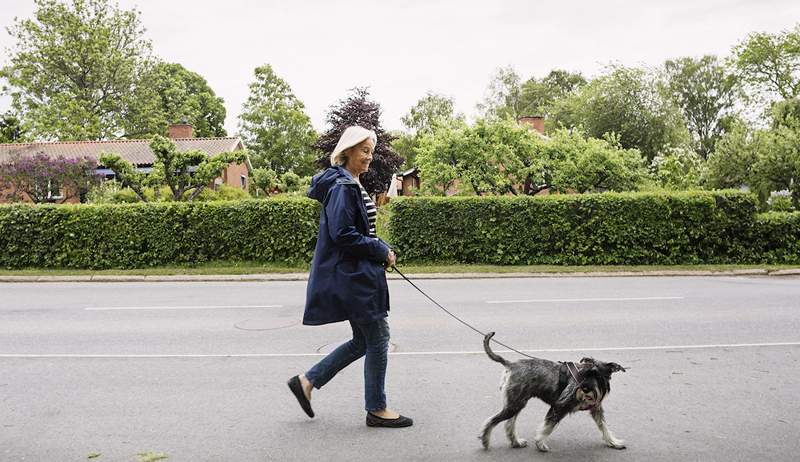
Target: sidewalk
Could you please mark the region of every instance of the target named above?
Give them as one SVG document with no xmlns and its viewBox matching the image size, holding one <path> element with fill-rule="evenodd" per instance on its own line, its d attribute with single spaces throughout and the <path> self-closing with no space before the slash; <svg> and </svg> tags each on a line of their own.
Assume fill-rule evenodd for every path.
<svg viewBox="0 0 800 462">
<path fill-rule="evenodd" d="M 682 276 L 800 276 L 800 268 L 772 270 L 755 268 L 749 269 L 716 271 L 708 270 L 664 270 L 642 271 L 611 271 L 526 273 L 528 272 L 504 273 L 411 273 L 406 275 L 412 279 L 479 279 L 502 278 L 549 278 L 578 277 L 659 277 Z M 304 281 L 308 279 L 308 273 L 264 273 L 260 274 L 224 275 L 105 275 L 27 276 L 0 275 L 0 283 L 27 282 L 200 282 L 229 281 Z M 387 273 L 388 279 L 402 279 L 398 274 L 391 272 Z"/>
</svg>

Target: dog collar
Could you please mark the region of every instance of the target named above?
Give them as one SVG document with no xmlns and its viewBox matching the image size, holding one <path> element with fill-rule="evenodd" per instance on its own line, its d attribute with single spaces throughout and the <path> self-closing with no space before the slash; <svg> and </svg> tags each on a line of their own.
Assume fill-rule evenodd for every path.
<svg viewBox="0 0 800 462">
<path fill-rule="evenodd" d="M 572 362 L 566 362 L 562 363 L 565 364 L 570 375 L 577 385 L 578 384 L 580 383 L 577 377 L 579 373 L 579 371 L 576 365 Z"/>
</svg>

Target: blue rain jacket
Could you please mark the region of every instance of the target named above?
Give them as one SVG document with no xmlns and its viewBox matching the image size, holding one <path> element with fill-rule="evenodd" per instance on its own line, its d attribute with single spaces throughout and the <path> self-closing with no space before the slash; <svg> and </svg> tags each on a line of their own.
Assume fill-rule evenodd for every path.
<svg viewBox="0 0 800 462">
<path fill-rule="evenodd" d="M 350 320 L 360 324 L 372 322 L 389 316 L 389 296 L 384 267 L 390 248 L 382 239 L 370 237 L 367 213 L 359 186 L 344 167 L 334 166 L 314 176 L 307 196 L 322 202 L 319 230 L 308 283 L 303 325 L 318 325 Z"/>
</svg>

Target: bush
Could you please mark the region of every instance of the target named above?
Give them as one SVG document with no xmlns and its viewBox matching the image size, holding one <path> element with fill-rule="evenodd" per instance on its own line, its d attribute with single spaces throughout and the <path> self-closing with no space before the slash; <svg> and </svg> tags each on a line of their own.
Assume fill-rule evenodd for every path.
<svg viewBox="0 0 800 462">
<path fill-rule="evenodd" d="M 736 191 L 656 193 L 614 193 L 533 197 L 401 198 L 391 202 L 390 237 L 402 261 L 420 261 L 501 264 L 570 264 L 574 265 L 742 263 L 756 259 L 759 254 L 752 249 L 751 238 L 756 206 L 754 196 Z"/>
<path fill-rule="evenodd" d="M 800 263 L 800 212 L 787 213 L 783 212 L 770 212 L 756 215 L 753 244 L 760 249 L 759 260 L 768 263 Z"/>
<path fill-rule="evenodd" d="M 190 203 L 178 202 L 96 205 L 0 205 L 0 267 L 11 268 L 37 267 L 42 268 L 131 268 L 175 264 L 192 264 L 217 260 L 301 263 L 310 261 L 315 243 L 320 205 L 312 200 L 276 200 Z"/>
</svg>

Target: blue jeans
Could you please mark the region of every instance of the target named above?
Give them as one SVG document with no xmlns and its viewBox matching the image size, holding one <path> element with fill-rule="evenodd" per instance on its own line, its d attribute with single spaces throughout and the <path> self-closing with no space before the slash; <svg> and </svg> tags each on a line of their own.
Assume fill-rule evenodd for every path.
<svg viewBox="0 0 800 462">
<path fill-rule="evenodd" d="M 310 369 L 305 375 L 315 388 L 319 389 L 329 381 L 341 370 L 357 359 L 366 356 L 364 366 L 365 406 L 366 411 L 378 411 L 386 408 L 386 398 L 384 390 L 385 376 L 387 366 L 388 346 L 390 336 L 388 320 L 384 318 L 367 324 L 357 324 L 350 321 L 353 334 L 353 339 L 339 346 Z"/>
</svg>

